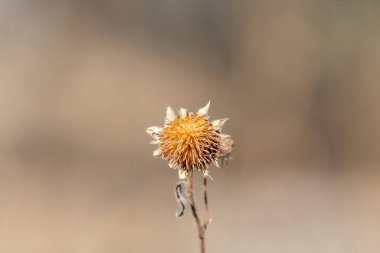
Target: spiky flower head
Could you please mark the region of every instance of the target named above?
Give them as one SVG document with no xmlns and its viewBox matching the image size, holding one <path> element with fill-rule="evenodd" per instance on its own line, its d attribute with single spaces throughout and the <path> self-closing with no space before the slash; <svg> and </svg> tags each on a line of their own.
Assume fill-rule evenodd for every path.
<svg viewBox="0 0 380 253">
<path fill-rule="evenodd" d="M 213 163 L 219 168 L 218 159 L 223 161 L 228 157 L 231 152 L 233 142 L 230 136 L 221 133 L 222 126 L 228 119 L 222 119 L 210 121 L 207 114 L 210 105 L 210 101 L 206 106 L 198 110 L 196 114 L 190 112 L 188 113 L 186 109 L 180 108 L 178 117 L 170 106 L 166 107 L 165 127 L 152 126 L 145 131 L 155 139 L 150 143 L 160 145 L 153 153 L 153 157 L 159 157 L 169 161 L 170 168 L 178 169 L 180 179 L 184 179 L 190 171 L 197 169 L 207 176 L 209 164 Z"/>
</svg>

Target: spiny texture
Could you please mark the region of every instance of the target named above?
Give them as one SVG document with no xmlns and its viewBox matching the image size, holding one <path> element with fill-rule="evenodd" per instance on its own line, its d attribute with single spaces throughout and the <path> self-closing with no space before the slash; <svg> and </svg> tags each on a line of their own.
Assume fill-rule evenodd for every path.
<svg viewBox="0 0 380 253">
<path fill-rule="evenodd" d="M 221 128 L 227 119 L 222 119 L 209 122 L 207 114 L 210 104 L 209 102 L 206 106 L 198 110 L 197 114 L 192 113 L 188 113 L 186 109 L 181 108 L 179 112 L 179 117 L 176 116 L 173 110 L 169 105 L 166 109 L 166 114 L 165 125 L 163 128 L 159 127 L 151 127 L 146 130 L 155 140 L 151 142 L 160 146 L 152 153 L 156 157 L 160 157 L 169 161 L 170 168 L 178 169 L 180 178 L 184 179 L 191 170 L 196 169 L 207 175 L 208 171 L 208 166 L 213 162 L 217 167 L 219 158 L 223 161 L 231 153 L 231 146 L 227 150 L 224 144 L 227 139 L 231 139 L 230 135 L 221 134 Z"/>
<path fill-rule="evenodd" d="M 186 171 L 195 168 L 197 168 L 203 172 L 206 172 L 207 166 L 209 164 L 217 159 L 216 155 L 220 146 L 220 142 L 221 138 L 219 133 L 215 130 L 209 121 L 202 116 L 191 115 L 169 122 L 160 135 L 160 147 L 162 151 L 162 155 L 163 159 L 169 160 L 169 166 L 177 169 L 181 169 Z"/>
</svg>

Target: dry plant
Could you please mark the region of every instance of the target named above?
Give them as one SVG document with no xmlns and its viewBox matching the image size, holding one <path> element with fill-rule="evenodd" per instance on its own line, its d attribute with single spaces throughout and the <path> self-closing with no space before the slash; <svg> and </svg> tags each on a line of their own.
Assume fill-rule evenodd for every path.
<svg viewBox="0 0 380 253">
<path fill-rule="evenodd" d="M 152 126 L 145 131 L 155 139 L 150 144 L 158 144 L 158 148 L 153 152 L 153 156 L 162 158 L 169 161 L 169 167 L 178 170 L 180 180 L 175 187 L 175 196 L 181 208 L 176 217 L 182 217 L 184 213 L 186 203 L 188 200 L 197 227 L 200 244 L 200 252 L 205 253 L 205 233 L 210 220 L 209 215 L 207 189 L 207 180 L 209 176 L 209 166 L 212 163 L 219 167 L 219 163 L 224 164 L 230 157 L 231 151 L 234 144 L 231 136 L 221 133 L 221 129 L 227 119 L 222 119 L 211 121 L 209 119 L 208 112 L 210 105 L 210 101 L 206 106 L 198 110 L 196 114 L 189 112 L 186 109 L 180 108 L 178 117 L 170 106 L 166 106 L 166 115 L 164 127 Z M 199 216 L 194 199 L 193 186 L 193 175 L 195 170 L 200 171 L 203 175 L 203 188 L 204 212 L 204 218 L 202 222 Z M 187 201 L 183 196 L 184 187 L 186 189 L 187 197 Z M 182 180 L 187 178 L 187 182 Z"/>
</svg>

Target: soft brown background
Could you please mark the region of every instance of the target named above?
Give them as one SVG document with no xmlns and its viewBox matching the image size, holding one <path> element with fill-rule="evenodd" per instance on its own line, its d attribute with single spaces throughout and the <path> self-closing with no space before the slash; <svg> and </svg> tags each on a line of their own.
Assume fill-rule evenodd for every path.
<svg viewBox="0 0 380 253">
<path fill-rule="evenodd" d="M 166 162 L 153 158 L 150 137 L 144 133 L 147 126 L 163 124 L 165 104 L 171 104 L 175 108 L 184 107 L 194 111 L 211 101 L 211 118 L 230 117 L 223 131 L 235 137 L 236 145 L 230 165 L 222 169 L 210 168 L 215 181 L 210 184 L 210 206 L 213 219 L 207 234 L 207 252 L 314 253 L 380 253 L 380 98 L 380 1 L 275 1 L 176 0 L 84 1 L 20 1 L 5 0 L 0 2 L 0 253 L 51 253 L 198 252 L 195 226 L 188 212 L 182 221 L 174 218 L 177 207 L 172 190 L 178 175 L 168 167 Z"/>
</svg>

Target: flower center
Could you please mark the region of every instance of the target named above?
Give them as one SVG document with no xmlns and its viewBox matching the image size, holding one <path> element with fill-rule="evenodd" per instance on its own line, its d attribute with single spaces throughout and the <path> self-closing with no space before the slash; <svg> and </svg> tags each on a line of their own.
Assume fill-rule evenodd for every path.
<svg viewBox="0 0 380 253">
<path fill-rule="evenodd" d="M 214 160 L 218 149 L 220 145 L 220 136 L 213 127 L 209 121 L 202 116 L 189 115 L 189 116 L 172 121 L 167 124 L 160 136 L 160 141 L 163 157 L 171 162 L 174 167 L 183 168 L 181 169 L 198 167 L 200 169 L 206 169 L 206 166 Z"/>
</svg>

